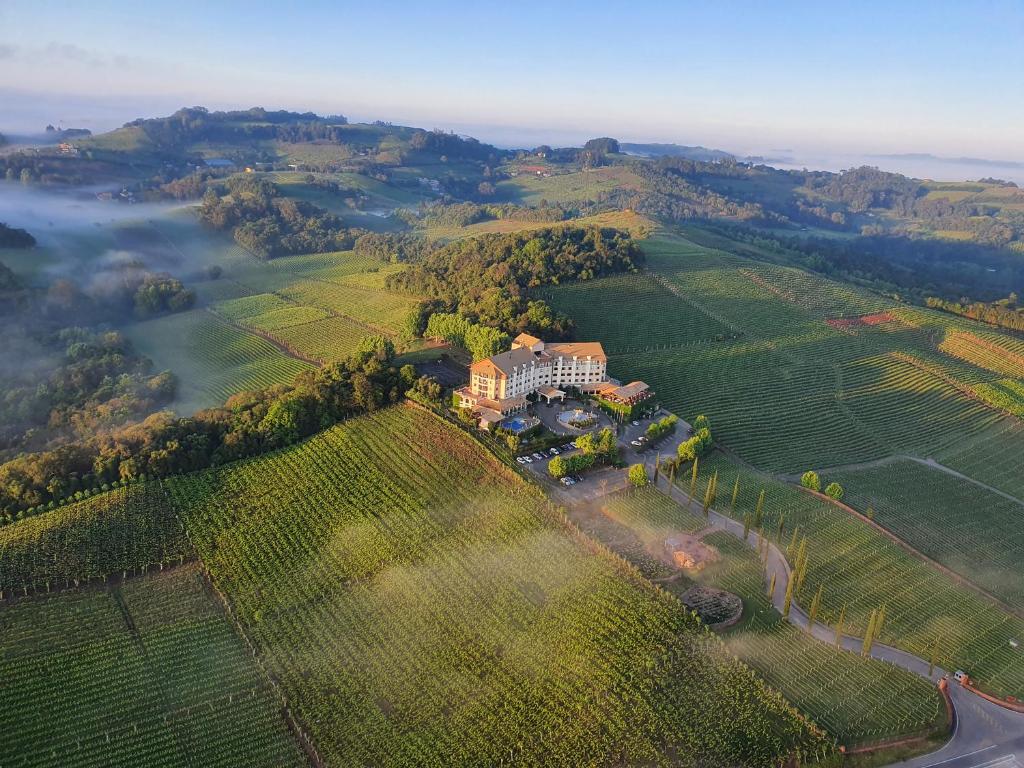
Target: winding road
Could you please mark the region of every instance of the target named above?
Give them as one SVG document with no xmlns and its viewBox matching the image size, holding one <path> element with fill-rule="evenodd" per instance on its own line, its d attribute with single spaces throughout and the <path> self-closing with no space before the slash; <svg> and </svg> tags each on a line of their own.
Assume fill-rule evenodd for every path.
<svg viewBox="0 0 1024 768">
<path fill-rule="evenodd" d="M 1014 712 L 982 698 L 951 681 L 949 691 L 955 712 L 953 735 L 948 743 L 933 753 L 896 764 L 902 768 L 1024 768 L 1024 714 Z M 937 683 L 947 672 L 937 667 L 929 674 L 928 662 L 897 648 L 876 643 L 871 652 L 872 657 L 896 665 Z M 777 610 L 782 611 L 791 569 L 783 553 L 769 540 L 765 580 L 770 580 L 774 573 L 776 584 L 772 600 Z M 709 510 L 709 525 L 743 540 L 743 527 L 741 523 L 713 510 Z M 670 486 L 666 478 L 660 477 L 657 488 L 685 506 L 691 501 L 688 495 L 676 486 Z M 835 629 L 816 621 L 810 631 L 815 638 L 830 644 L 835 643 Z M 808 615 L 794 601 L 788 621 L 807 631 Z M 851 652 L 861 653 L 863 638 L 843 635 L 842 646 Z M 757 532 L 751 531 L 745 542 L 756 550 L 761 543 Z"/>
</svg>

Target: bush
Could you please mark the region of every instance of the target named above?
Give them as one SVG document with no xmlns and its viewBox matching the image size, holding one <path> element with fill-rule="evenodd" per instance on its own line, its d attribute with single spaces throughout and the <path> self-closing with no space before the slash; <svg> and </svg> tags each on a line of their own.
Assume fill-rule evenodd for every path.
<svg viewBox="0 0 1024 768">
<path fill-rule="evenodd" d="M 821 488 L 820 476 L 815 471 L 806 471 L 801 478 L 801 485 L 806 488 L 816 492 L 820 492 Z"/>
<path fill-rule="evenodd" d="M 629 468 L 628 477 L 630 483 L 635 487 L 639 487 L 647 485 L 649 481 L 646 469 L 643 464 L 634 464 Z"/>
<path fill-rule="evenodd" d="M 844 490 L 841 485 L 836 482 L 831 482 L 825 489 L 825 494 L 829 497 L 837 501 L 841 500 L 844 494 Z"/>
</svg>

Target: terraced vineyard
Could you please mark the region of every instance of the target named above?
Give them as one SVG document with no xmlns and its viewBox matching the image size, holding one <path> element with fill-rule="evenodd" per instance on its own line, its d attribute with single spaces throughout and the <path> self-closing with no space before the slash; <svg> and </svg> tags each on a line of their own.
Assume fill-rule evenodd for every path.
<svg viewBox="0 0 1024 768">
<path fill-rule="evenodd" d="M 702 516 L 689 512 L 663 494 L 649 487 L 604 498 L 593 512 L 572 513 L 583 530 L 608 545 L 651 578 L 663 579 L 663 587 L 676 594 L 682 594 L 695 582 L 728 590 L 742 597 L 744 614 L 741 624 L 721 633 L 727 647 L 785 695 L 795 706 L 847 746 L 929 728 L 944 721 L 945 709 L 934 687 L 918 677 L 893 666 L 833 648 L 814 639 L 783 620 L 767 599 L 761 563 L 754 552 L 728 532 L 711 533 L 703 540 L 717 549 L 723 558 L 698 572 L 681 573 L 654 554 L 664 552 L 664 540 L 674 533 L 697 531 L 706 525 Z"/>
<path fill-rule="evenodd" d="M 190 413 L 199 409 L 222 404 L 231 395 L 243 390 L 258 389 L 291 382 L 299 372 L 312 368 L 309 364 L 289 356 L 264 339 L 236 328 L 205 310 L 197 309 L 135 324 L 125 331 L 138 350 L 155 361 L 157 369 L 171 369 L 179 379 L 178 396 L 174 404 L 179 412 Z"/>
<path fill-rule="evenodd" d="M 837 480 L 847 489 L 849 502 L 862 512 L 872 506 L 879 523 L 922 552 L 961 574 L 1002 599 L 1024 610 L 1024 576 L 1019 565 L 1024 561 L 1023 505 L 949 474 L 912 461 L 901 461 L 882 466 L 828 475 L 827 480 Z"/>
<path fill-rule="evenodd" d="M 572 764 L 654 762 L 672 752 L 685 762 L 697 757 L 715 764 L 768 764 L 797 747 L 810 755 L 827 748 L 827 741 L 687 617 L 676 601 L 657 592 L 612 557 L 573 535 L 546 501 L 456 429 L 417 409 L 401 406 L 336 427 L 299 446 L 255 460 L 170 481 L 168 485 L 201 554 L 328 764 L 427 765 L 523 763 Z"/>
<path fill-rule="evenodd" d="M 801 601 L 805 604 L 821 584 L 825 596 L 819 620 L 834 623 L 842 606 L 846 605 L 846 625 L 848 634 L 863 635 L 870 612 L 885 604 L 887 616 L 881 639 L 927 659 L 937 640 L 944 667 L 968 669 L 981 686 L 1001 694 L 1024 695 L 1024 658 L 1008 643 L 1024 639 L 1024 621 L 1011 615 L 984 598 L 956 584 L 954 580 L 910 554 L 864 522 L 796 488 L 742 468 L 718 453 L 703 463 L 702 476 L 718 471 L 720 488 L 731 488 L 738 473 L 741 487 L 735 518 L 753 512 L 759 490 L 765 488 L 764 531 L 776 532 L 780 516 L 784 517 L 783 549 L 797 526 L 807 539 L 809 564 Z"/>
<path fill-rule="evenodd" d="M 272 335 L 289 348 L 307 357 L 327 363 L 346 359 L 354 353 L 362 339 L 369 335 L 369 330 L 344 317 L 328 317 L 318 321 L 295 325 L 275 330 Z"/>
<path fill-rule="evenodd" d="M 90 589 L 24 599 L 0 606 L 0 675 L 4 681 L 0 710 L 6 731 L 0 742 L 0 764 L 12 768 L 59 765 L 104 768 L 119 766 L 237 766 L 296 767 L 308 764 L 280 714 L 280 704 L 208 589 L 196 566 L 187 566 L 137 579 L 109 591 Z"/>
<path fill-rule="evenodd" d="M 130 485 L 78 502 L 68 504 L 8 526 L 0 527 L 0 596 L 22 595 L 29 591 L 50 591 L 93 579 L 104 579 L 109 576 L 120 577 L 129 572 L 179 563 L 195 556 L 162 487 L 156 483 Z"/>
</svg>

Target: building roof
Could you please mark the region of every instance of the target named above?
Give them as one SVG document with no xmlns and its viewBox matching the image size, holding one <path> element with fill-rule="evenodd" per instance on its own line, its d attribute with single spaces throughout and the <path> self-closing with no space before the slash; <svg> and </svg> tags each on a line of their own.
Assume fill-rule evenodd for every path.
<svg viewBox="0 0 1024 768">
<path fill-rule="evenodd" d="M 477 372 L 489 372 L 493 369 L 506 375 L 510 375 L 513 369 L 518 366 L 538 361 L 535 355 L 528 347 L 519 347 L 506 352 L 500 353 L 484 360 L 472 364 L 471 371 Z"/>
<path fill-rule="evenodd" d="M 536 337 L 526 333 L 521 333 L 513 340 L 513 344 L 517 344 L 529 347 L 542 342 L 542 340 Z"/>
<path fill-rule="evenodd" d="M 477 414 L 481 422 L 492 424 L 501 422 L 504 417 L 500 412 L 484 407 L 479 407 Z"/>
<path fill-rule="evenodd" d="M 566 394 L 564 391 L 548 385 L 542 385 L 537 390 L 538 394 L 547 397 L 554 397 Z"/>
<path fill-rule="evenodd" d="M 614 390 L 613 394 L 619 398 L 626 399 L 637 396 L 645 392 L 650 388 L 647 384 L 641 381 L 635 381 Z"/>
<path fill-rule="evenodd" d="M 546 344 L 546 350 L 549 354 L 570 357 L 590 357 L 602 361 L 606 361 L 607 357 L 600 342 L 559 342 Z"/>
</svg>

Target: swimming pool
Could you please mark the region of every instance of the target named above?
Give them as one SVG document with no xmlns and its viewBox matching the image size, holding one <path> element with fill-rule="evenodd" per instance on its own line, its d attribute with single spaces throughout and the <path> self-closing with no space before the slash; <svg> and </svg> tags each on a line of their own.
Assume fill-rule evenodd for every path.
<svg viewBox="0 0 1024 768">
<path fill-rule="evenodd" d="M 505 419 L 500 423 L 501 428 L 512 432 L 515 434 L 519 434 L 532 428 L 538 424 L 539 420 L 536 417 L 516 415 Z"/>
</svg>

